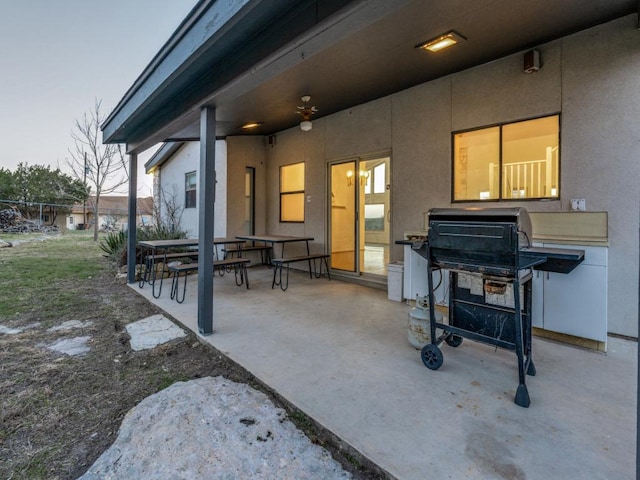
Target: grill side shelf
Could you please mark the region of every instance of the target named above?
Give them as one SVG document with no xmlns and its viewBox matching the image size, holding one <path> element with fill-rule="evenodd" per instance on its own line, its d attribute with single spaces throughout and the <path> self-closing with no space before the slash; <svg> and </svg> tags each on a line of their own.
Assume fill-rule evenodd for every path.
<svg viewBox="0 0 640 480">
<path fill-rule="evenodd" d="M 538 259 L 542 261 L 532 265 L 534 269 L 544 271 L 567 274 L 574 270 L 578 265 L 584 261 L 585 250 L 561 249 L 542 247 L 528 247 L 520 250 L 520 258 L 528 260 Z"/>
</svg>

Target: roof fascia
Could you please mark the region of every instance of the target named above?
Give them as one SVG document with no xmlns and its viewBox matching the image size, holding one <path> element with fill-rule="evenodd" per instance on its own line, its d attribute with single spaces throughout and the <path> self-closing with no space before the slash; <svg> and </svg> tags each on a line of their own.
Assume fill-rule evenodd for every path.
<svg viewBox="0 0 640 480">
<path fill-rule="evenodd" d="M 162 145 L 154 155 L 144 164 L 146 174 L 150 174 L 153 170 L 161 166 L 166 162 L 183 146 L 185 142 L 167 142 Z"/>
<path fill-rule="evenodd" d="M 249 13 L 259 2 L 248 0 L 231 0 L 227 1 L 201 0 L 192 10 L 130 88 L 101 126 L 104 143 L 120 143 L 115 137 L 127 129 L 127 121 L 152 101 L 162 85 L 176 77 L 198 58 L 207 47 Z"/>
</svg>

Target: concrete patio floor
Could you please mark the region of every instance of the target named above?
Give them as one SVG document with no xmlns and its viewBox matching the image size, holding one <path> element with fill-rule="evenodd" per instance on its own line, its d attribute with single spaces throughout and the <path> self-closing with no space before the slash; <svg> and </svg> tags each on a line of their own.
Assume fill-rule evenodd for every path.
<svg viewBox="0 0 640 480">
<path fill-rule="evenodd" d="M 534 337 L 533 356 L 538 375 L 526 378 L 532 405 L 526 409 L 512 403 L 518 383 L 516 354 L 467 340 L 456 349 L 443 344 L 444 365 L 437 371 L 430 371 L 422 364 L 419 353 L 407 340 L 408 305 L 388 300 L 386 292 L 336 280 L 309 279 L 308 274 L 292 271 L 289 290 L 271 289 L 271 271 L 264 267 L 249 268 L 250 289 L 236 286 L 232 276 L 216 277 L 214 284 L 214 334 L 201 338 L 230 357 L 314 419 L 398 479 L 628 479 L 635 478 L 637 342 L 609 337 L 607 355 Z M 179 304 L 169 298 L 170 283 L 163 286 L 161 298 L 153 300 L 150 287 L 131 287 L 197 333 L 197 277 L 190 276 L 185 303 Z"/>
</svg>

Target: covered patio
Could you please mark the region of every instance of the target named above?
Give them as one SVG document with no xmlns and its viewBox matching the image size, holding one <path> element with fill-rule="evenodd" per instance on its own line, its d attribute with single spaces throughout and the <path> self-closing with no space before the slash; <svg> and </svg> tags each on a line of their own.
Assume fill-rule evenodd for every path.
<svg viewBox="0 0 640 480">
<path fill-rule="evenodd" d="M 444 363 L 439 371 L 429 371 L 421 362 L 419 353 L 407 340 L 409 305 L 388 300 L 384 291 L 337 280 L 310 279 L 306 273 L 292 272 L 292 282 L 287 292 L 271 288 L 272 270 L 258 265 L 249 269 L 251 289 L 237 287 L 232 278 L 214 278 L 214 335 L 199 337 L 250 371 L 263 382 L 394 477 L 405 479 L 451 479 L 634 478 L 635 465 L 636 377 L 637 342 L 610 337 L 607 355 L 534 337 L 533 355 L 538 375 L 527 378 L 531 400 L 530 408 L 520 408 L 512 402 L 517 384 L 517 357 L 511 352 L 465 340 L 457 350 L 443 345 Z M 181 305 L 169 298 L 169 289 L 164 289 L 159 299 L 152 299 L 150 287 L 131 287 L 197 334 L 197 276 L 189 276 L 186 301 Z"/>
<path fill-rule="evenodd" d="M 186 199 L 187 174 L 197 173 L 197 212 L 198 274 L 190 277 L 184 304 L 170 300 L 168 287 L 157 300 L 135 284 L 136 225 L 130 220 L 128 242 L 128 282 L 135 289 L 371 460 L 396 478 L 509 478 L 633 478 L 636 462 L 637 342 L 620 338 L 637 337 L 638 199 L 635 124 L 637 114 L 638 0 L 448 2 L 444 0 L 240 0 L 231 2 L 200 0 L 129 90 L 102 126 L 105 143 L 126 143 L 130 170 L 129 219 L 135 218 L 138 155 L 161 142 L 197 142 L 198 151 L 177 177 Z M 331 282 L 294 271 L 287 293 L 271 287 L 272 271 L 261 267 L 250 268 L 250 290 L 213 274 L 213 238 L 257 233 L 313 237 L 312 251 L 333 254 L 331 212 L 346 205 L 333 203 L 332 169 L 393 156 L 392 174 L 381 190 L 390 192 L 389 262 L 402 260 L 402 248 L 392 242 L 423 226 L 424 213 L 433 207 L 452 207 L 452 133 L 562 113 L 562 197 L 526 201 L 527 210 L 569 213 L 569 200 L 589 195 L 589 209 L 609 212 L 608 330 L 622 337 L 609 337 L 607 355 L 537 338 L 532 343 L 537 376 L 527 378 L 532 405 L 526 410 L 512 403 L 518 378 L 514 354 L 465 340 L 459 348 L 444 347 L 444 366 L 438 371 L 427 370 L 407 340 L 408 304 L 389 301 L 385 291 L 368 288 L 356 262 L 350 271 L 333 266 Z M 281 178 L 282 167 L 301 163 L 305 168 L 304 190 L 293 189 L 305 211 L 301 222 L 283 219 Z M 255 210 L 251 232 L 243 231 L 246 169 L 255 170 Z M 461 41 L 447 55 L 430 56 L 419 47 L 452 35 Z M 299 103 L 310 95 L 318 109 L 311 129 Z M 514 197 L 482 205 L 521 205 Z M 528 66 L 527 57 L 537 51 L 545 60 Z M 629 191 L 629 201 L 621 201 L 612 191 Z M 358 216 L 351 228 L 356 233 L 362 224 Z M 334 279 L 341 271 L 352 283 Z M 223 216 L 213 206 L 225 206 Z M 592 42 L 593 37 L 614 42 Z"/>
</svg>

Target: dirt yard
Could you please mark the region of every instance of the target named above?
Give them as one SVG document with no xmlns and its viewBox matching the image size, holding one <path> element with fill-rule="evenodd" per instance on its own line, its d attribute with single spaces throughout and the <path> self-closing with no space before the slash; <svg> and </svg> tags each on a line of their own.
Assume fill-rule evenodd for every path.
<svg viewBox="0 0 640 480">
<path fill-rule="evenodd" d="M 126 413 L 144 398 L 176 382 L 207 376 L 223 375 L 231 380 L 248 384 L 267 393 L 276 404 L 286 409 L 290 419 L 313 441 L 325 447 L 357 479 L 385 478 L 377 468 L 342 444 L 337 438 L 294 409 L 244 370 L 211 347 L 202 343 L 191 333 L 183 340 L 144 351 L 131 351 L 125 324 L 161 312 L 120 281 L 115 281 L 115 268 L 103 258 L 97 245 L 86 235 L 74 234 L 23 243 L 0 250 L 0 344 L 0 479 L 74 479 L 83 474 L 116 438 L 121 421 Z M 81 325 L 71 335 L 89 336 L 89 353 L 72 357 L 47 348 L 58 340 L 70 336 L 70 331 L 54 329 L 71 320 L 79 321 Z"/>
</svg>

